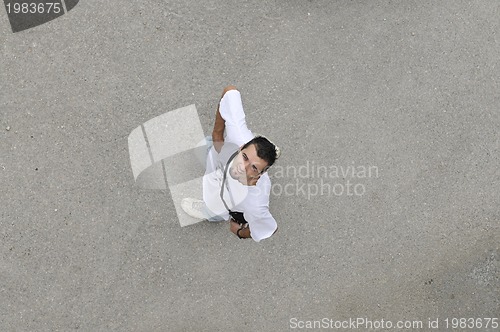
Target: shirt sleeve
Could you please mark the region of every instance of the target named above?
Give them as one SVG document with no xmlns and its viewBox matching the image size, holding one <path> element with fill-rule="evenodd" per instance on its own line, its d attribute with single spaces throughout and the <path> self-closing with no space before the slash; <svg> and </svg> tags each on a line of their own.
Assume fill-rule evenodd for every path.
<svg viewBox="0 0 500 332">
<path fill-rule="evenodd" d="M 266 173 L 258 181 L 257 187 L 255 187 L 250 196 L 248 201 L 249 205 L 244 210 L 244 218 L 248 223 L 252 239 L 257 242 L 270 237 L 274 234 L 277 229 L 277 225 L 276 221 L 269 211 L 269 201 L 271 182 Z"/>
<path fill-rule="evenodd" d="M 240 91 L 236 90 L 229 90 L 224 95 L 219 104 L 219 111 L 222 117 L 225 121 L 226 141 L 236 144 L 240 146 L 251 140 L 254 136 L 252 132 L 248 128 L 245 119 L 245 114 L 243 108 Z"/>
<path fill-rule="evenodd" d="M 259 242 L 264 239 L 271 237 L 277 229 L 277 224 L 275 220 L 272 216 L 267 207 L 262 207 L 257 210 L 250 213 L 244 213 L 245 220 L 248 222 L 251 236 L 254 241 Z"/>
</svg>

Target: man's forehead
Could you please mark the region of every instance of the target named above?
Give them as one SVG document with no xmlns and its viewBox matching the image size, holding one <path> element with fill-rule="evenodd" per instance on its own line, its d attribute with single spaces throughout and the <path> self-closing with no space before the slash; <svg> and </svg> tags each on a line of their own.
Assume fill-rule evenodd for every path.
<svg viewBox="0 0 500 332">
<path fill-rule="evenodd" d="M 267 164 L 266 161 L 257 156 L 257 153 L 256 148 L 254 144 L 250 144 L 250 145 L 243 149 L 241 151 L 246 154 L 249 159 L 253 162 L 258 163 Z"/>
</svg>

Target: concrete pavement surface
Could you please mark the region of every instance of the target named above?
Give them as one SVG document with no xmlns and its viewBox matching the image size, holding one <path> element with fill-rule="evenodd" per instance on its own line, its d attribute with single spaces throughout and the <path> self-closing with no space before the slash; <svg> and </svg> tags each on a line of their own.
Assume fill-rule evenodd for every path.
<svg viewBox="0 0 500 332">
<path fill-rule="evenodd" d="M 500 134 L 500 2 L 496 0 L 383 1 L 86 1 L 80 1 L 71 11 L 46 23 L 13 34 L 6 12 L 1 13 L 0 175 L 1 181 L 0 250 L 0 331 L 268 331 L 354 329 L 371 331 L 442 331 L 463 328 L 464 318 L 469 330 L 498 331 L 493 322 L 500 320 Z M 201 223 L 181 228 L 168 190 L 145 190 L 134 185 L 126 138 L 135 127 L 166 112 L 195 103 L 205 135 L 210 133 L 218 100 L 224 86 L 234 84 L 241 90 L 249 128 L 270 137 L 284 152 L 272 170 L 273 188 L 270 209 L 280 226 L 276 235 L 259 243 L 234 237 L 227 224 Z"/>
</svg>

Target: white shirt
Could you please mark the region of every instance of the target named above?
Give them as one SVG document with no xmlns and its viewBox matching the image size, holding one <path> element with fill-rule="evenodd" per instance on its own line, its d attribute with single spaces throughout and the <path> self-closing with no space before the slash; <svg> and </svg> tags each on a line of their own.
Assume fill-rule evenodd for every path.
<svg viewBox="0 0 500 332">
<path fill-rule="evenodd" d="M 243 145 L 255 137 L 247 127 L 240 92 L 236 90 L 231 90 L 225 93 L 219 104 L 219 111 L 225 122 L 225 141 L 220 153 L 217 153 L 214 147 L 209 151 L 206 170 L 203 180 L 203 199 L 211 212 L 225 219 L 229 219 L 229 213 L 221 199 L 220 194 L 223 177 L 223 172 L 230 157 Z M 231 211 L 243 212 L 245 219 L 248 223 L 251 236 L 256 242 L 269 237 L 276 231 L 277 225 L 269 210 L 269 200 L 271 188 L 270 178 L 266 172 L 260 176 L 255 186 L 245 186 L 227 174 L 223 198 Z"/>
</svg>

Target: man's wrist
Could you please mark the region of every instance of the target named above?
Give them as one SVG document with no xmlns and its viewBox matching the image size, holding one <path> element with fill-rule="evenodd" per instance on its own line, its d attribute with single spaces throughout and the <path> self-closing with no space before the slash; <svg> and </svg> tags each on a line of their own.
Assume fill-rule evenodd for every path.
<svg viewBox="0 0 500 332">
<path fill-rule="evenodd" d="M 249 236 L 247 231 L 248 229 L 248 223 L 244 224 L 243 223 L 237 231 L 236 234 L 240 239 L 248 238 Z"/>
</svg>

